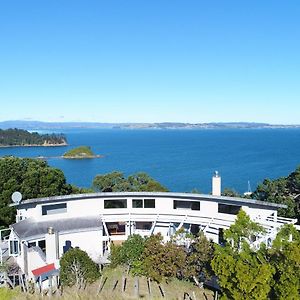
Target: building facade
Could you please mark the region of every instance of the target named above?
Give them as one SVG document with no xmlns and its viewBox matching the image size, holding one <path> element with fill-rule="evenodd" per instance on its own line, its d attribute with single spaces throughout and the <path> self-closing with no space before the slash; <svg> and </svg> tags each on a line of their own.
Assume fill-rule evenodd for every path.
<svg viewBox="0 0 300 300">
<path fill-rule="evenodd" d="M 233 224 L 240 209 L 242 209 L 250 216 L 252 220 L 262 225 L 266 230 L 267 234 L 257 238 L 253 242 L 253 246 L 263 241 L 268 244 L 274 239 L 279 228 L 286 223 L 296 223 L 297 220 L 277 217 L 277 210 L 285 206 L 280 204 L 270 203 L 243 198 L 225 197 L 220 195 L 221 178 L 216 173 L 213 179 L 212 195 L 185 193 L 141 192 L 99 193 L 72 195 L 23 200 L 14 204 L 17 208 L 16 223 L 12 225 L 8 241 L 9 256 L 14 258 L 26 278 L 44 280 L 50 274 L 59 270 L 59 259 L 70 247 L 78 247 L 86 252 L 96 263 L 107 263 L 111 243 L 120 244 L 131 234 L 138 234 L 145 236 L 161 233 L 165 241 L 169 240 L 176 231 L 183 228 L 188 232 L 195 234 L 202 230 L 207 237 L 217 243 L 222 242 L 223 231 Z"/>
</svg>

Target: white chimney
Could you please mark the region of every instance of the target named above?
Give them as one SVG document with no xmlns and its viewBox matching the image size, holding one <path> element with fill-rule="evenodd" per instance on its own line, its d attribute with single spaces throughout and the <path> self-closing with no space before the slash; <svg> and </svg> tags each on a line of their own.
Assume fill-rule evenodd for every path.
<svg viewBox="0 0 300 300">
<path fill-rule="evenodd" d="M 215 172 L 212 178 L 212 195 L 215 196 L 221 196 L 221 177 L 219 175 L 218 171 L 215 171 Z"/>
<path fill-rule="evenodd" d="M 48 264 L 53 263 L 55 263 L 58 258 L 58 232 L 55 232 L 53 228 L 54 227 L 49 227 L 45 236 L 46 246 L 46 260 Z"/>
</svg>

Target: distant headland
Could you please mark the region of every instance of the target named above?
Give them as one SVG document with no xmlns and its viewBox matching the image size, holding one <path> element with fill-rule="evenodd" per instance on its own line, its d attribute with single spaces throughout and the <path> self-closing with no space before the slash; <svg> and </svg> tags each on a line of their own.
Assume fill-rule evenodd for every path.
<svg viewBox="0 0 300 300">
<path fill-rule="evenodd" d="M 12 121 L 4 121 L 0 122 L 0 128 L 4 129 L 11 128 L 21 128 L 27 130 L 51 130 L 74 129 L 144 129 L 266 129 L 289 128 L 300 128 L 300 124 L 296 124 L 292 125 L 261 123 L 251 122 L 221 122 L 199 123 L 164 122 L 158 123 L 112 123 L 90 122 L 53 122 L 31 121 L 14 120 Z"/>
<path fill-rule="evenodd" d="M 4 130 L 0 129 L 0 147 L 37 147 L 66 146 L 67 142 L 66 137 L 62 134 L 40 134 L 36 132 L 30 132 L 26 130 L 14 128 L 10 128 Z"/>
</svg>

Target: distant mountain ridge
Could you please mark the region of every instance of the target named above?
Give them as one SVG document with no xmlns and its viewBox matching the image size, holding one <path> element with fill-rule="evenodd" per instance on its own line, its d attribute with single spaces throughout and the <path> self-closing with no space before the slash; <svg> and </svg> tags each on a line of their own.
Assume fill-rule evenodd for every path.
<svg viewBox="0 0 300 300">
<path fill-rule="evenodd" d="M 150 123 L 111 123 L 89 122 L 50 122 L 36 121 L 14 120 L 9 120 L 0 122 L 0 128 L 3 129 L 14 128 L 18 128 L 28 130 L 42 130 L 57 129 L 88 128 L 104 128 L 111 129 L 115 128 L 126 129 L 232 129 L 271 128 L 300 128 L 300 124 L 290 125 L 277 125 L 265 123 L 245 122 L 222 122 L 200 123 L 190 123 L 172 122 Z"/>
</svg>

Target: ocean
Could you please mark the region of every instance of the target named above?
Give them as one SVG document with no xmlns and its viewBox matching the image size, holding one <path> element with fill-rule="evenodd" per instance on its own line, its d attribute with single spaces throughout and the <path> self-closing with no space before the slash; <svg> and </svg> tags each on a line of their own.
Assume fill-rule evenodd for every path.
<svg viewBox="0 0 300 300">
<path fill-rule="evenodd" d="M 36 157 L 40 156 L 55 157 L 60 156 L 69 149 L 81 145 L 89 145 L 95 154 L 103 154 L 103 158 L 80 160 L 69 160 L 58 158 L 47 158 L 49 165 L 60 169 L 64 172 L 68 182 L 83 187 L 90 187 L 94 177 L 98 174 L 103 174 L 117 170 L 122 172 L 126 175 L 141 171 L 146 172 L 167 187 L 170 191 L 179 192 L 188 192 L 194 189 L 207 194 L 211 191 L 211 178 L 215 170 L 219 171 L 222 178 L 222 188 L 231 188 L 241 193 L 247 190 L 249 180 L 253 191 L 264 178 L 276 178 L 282 176 L 286 176 L 300 164 L 300 129 L 254 129 L 168 130 L 152 130 L 96 129 L 70 129 L 55 131 L 66 134 L 69 145 L 65 147 L 28 147 L 0 148 L 0 156 L 11 155 L 22 157 Z"/>
</svg>

